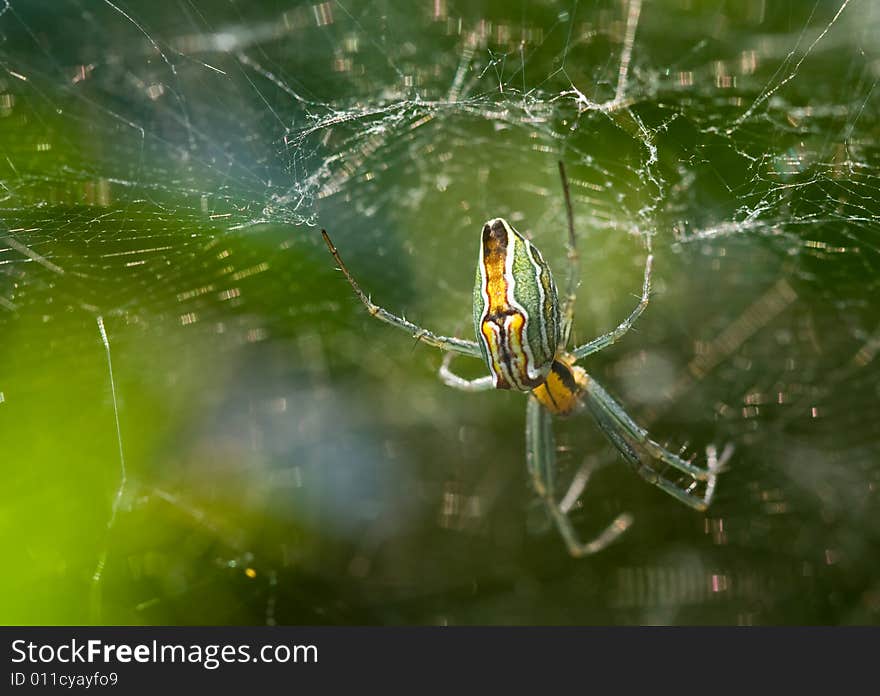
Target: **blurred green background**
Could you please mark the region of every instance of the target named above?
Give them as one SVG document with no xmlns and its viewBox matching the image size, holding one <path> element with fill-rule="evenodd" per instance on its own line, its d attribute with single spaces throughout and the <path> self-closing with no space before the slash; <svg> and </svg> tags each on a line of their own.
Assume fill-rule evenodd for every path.
<svg viewBox="0 0 880 696">
<path fill-rule="evenodd" d="M 869 0 L 486 2 L 106 2 L 10 0 L 0 12 L 0 477 L 0 622 L 152 624 L 481 623 L 876 623 L 880 617 L 880 278 L 878 100 L 880 8 Z M 560 477 L 570 476 L 584 461 L 600 465 L 572 518 L 585 539 L 625 510 L 635 517 L 634 527 L 608 550 L 584 560 L 571 560 L 528 488 L 524 457 L 524 397 L 513 392 L 460 393 L 436 380 L 441 354 L 366 316 L 323 246 L 318 229 L 327 227 L 352 270 L 376 302 L 438 332 L 470 334 L 471 287 L 480 225 L 499 214 L 530 235 L 561 278 L 565 219 L 556 160 L 568 165 L 583 260 L 575 334 L 582 341 L 615 326 L 635 305 L 649 236 L 655 253 L 653 301 L 634 331 L 585 365 L 660 442 L 691 455 L 730 442 L 737 449 L 707 515 L 686 509 L 630 472 L 585 414 L 557 423 Z M 460 359 L 461 371 L 477 377 L 485 368 Z"/>
</svg>

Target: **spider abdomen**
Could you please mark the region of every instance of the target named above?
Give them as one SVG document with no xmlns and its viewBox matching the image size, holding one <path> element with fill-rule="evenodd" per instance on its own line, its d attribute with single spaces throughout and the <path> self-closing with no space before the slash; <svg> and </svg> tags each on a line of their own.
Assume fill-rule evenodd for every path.
<svg viewBox="0 0 880 696">
<path fill-rule="evenodd" d="M 500 217 L 486 222 L 482 230 L 474 294 L 474 320 L 477 339 L 497 388 L 529 391 L 542 384 L 550 371 L 559 340 L 559 313 L 557 291 L 548 266 L 537 249 Z"/>
</svg>

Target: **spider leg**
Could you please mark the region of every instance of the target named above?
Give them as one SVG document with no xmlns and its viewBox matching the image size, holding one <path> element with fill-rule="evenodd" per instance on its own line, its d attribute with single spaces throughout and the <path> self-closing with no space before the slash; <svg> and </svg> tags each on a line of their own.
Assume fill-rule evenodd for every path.
<svg viewBox="0 0 880 696">
<path fill-rule="evenodd" d="M 649 301 L 653 256 L 649 254 L 646 260 L 641 298 L 638 304 L 626 320 L 611 331 L 588 342 L 570 351 L 578 361 L 615 343 L 627 333 L 648 305 Z"/>
<path fill-rule="evenodd" d="M 624 532 L 633 522 L 631 515 L 624 513 L 616 517 L 613 522 L 594 539 L 585 543 L 580 540 L 566 513 L 555 500 L 554 491 L 555 455 L 555 439 L 553 434 L 551 414 L 534 398 L 529 396 L 527 401 L 526 426 L 527 465 L 535 491 L 543 501 L 549 514 L 555 523 L 571 555 L 575 557 L 581 557 L 595 553 L 605 548 Z M 571 486 L 581 485 L 576 481 Z"/>
<path fill-rule="evenodd" d="M 660 460 L 697 480 L 706 481 L 713 474 L 711 470 L 697 466 L 685 460 L 666 449 L 651 439 L 645 429 L 641 428 L 595 379 L 589 377 L 584 394 L 587 405 L 593 414 L 598 419 L 600 415 L 612 424 L 617 426 L 617 431 L 640 446 L 653 457 Z"/>
<path fill-rule="evenodd" d="M 568 180 L 563 162 L 559 160 L 558 165 L 565 201 L 568 231 L 567 244 L 567 256 L 568 264 L 566 288 L 566 293 L 563 299 L 561 310 L 561 322 L 558 347 L 561 351 L 567 346 L 570 335 L 574 312 L 574 306 L 579 279 L 579 257 L 576 246 L 576 237 L 574 225 L 573 211 Z"/>
<path fill-rule="evenodd" d="M 711 502 L 716 486 L 718 473 L 723 469 L 733 452 L 732 444 L 727 446 L 719 458 L 713 447 L 707 448 L 707 468 L 698 467 L 670 452 L 649 438 L 648 433 L 634 422 L 617 402 L 591 377 L 584 393 L 584 401 L 603 432 L 640 477 L 688 506 L 700 511 L 705 511 Z M 684 489 L 663 477 L 658 471 L 644 463 L 635 448 L 640 448 L 655 458 L 690 476 L 695 482 Z M 695 489 L 698 481 L 705 481 L 705 491 L 701 497 L 690 492 Z"/>
<path fill-rule="evenodd" d="M 474 392 L 490 390 L 494 388 L 494 378 L 490 375 L 484 377 L 471 380 L 464 379 L 456 374 L 450 369 L 450 365 L 455 353 L 451 352 L 447 352 L 444 357 L 439 370 L 439 375 L 442 381 L 448 386 L 464 391 Z"/>
<path fill-rule="evenodd" d="M 595 463 L 585 461 L 578 470 L 572 479 L 568 489 L 562 498 L 559 503 L 559 508 L 564 514 L 568 514 L 580 498 L 589 482 L 593 472 L 600 467 Z"/>
<path fill-rule="evenodd" d="M 358 297 L 371 315 L 410 334 L 416 339 L 443 350 L 473 357 L 481 357 L 480 349 L 476 342 L 453 337 L 437 335 L 403 318 L 393 314 L 373 303 L 360 287 L 345 265 L 326 231 L 322 229 L 322 236 L 337 264 Z"/>
</svg>

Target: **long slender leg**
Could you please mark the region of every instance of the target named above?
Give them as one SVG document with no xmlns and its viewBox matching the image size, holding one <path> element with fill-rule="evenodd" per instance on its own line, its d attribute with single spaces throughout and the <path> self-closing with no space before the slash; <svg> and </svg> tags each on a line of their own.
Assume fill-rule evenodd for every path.
<svg viewBox="0 0 880 696">
<path fill-rule="evenodd" d="M 701 511 L 705 510 L 711 502 L 716 486 L 718 473 L 723 469 L 733 452 L 732 446 L 728 445 L 719 458 L 712 447 L 707 449 L 707 468 L 697 467 L 665 449 L 649 438 L 647 432 L 635 423 L 595 380 L 590 379 L 584 395 L 585 402 L 600 427 L 621 455 L 644 480 L 658 487 L 684 504 Z M 658 471 L 644 463 L 635 448 L 642 448 L 651 456 L 690 476 L 694 481 L 689 487 L 683 488 L 663 477 Z M 693 494 L 699 481 L 705 482 L 704 494 L 700 496 Z"/>
<path fill-rule="evenodd" d="M 567 224 L 568 229 L 567 246 L 568 272 L 566 286 L 566 293 L 562 303 L 560 335 L 558 349 L 563 351 L 568 344 L 574 313 L 574 306 L 579 280 L 579 255 L 577 251 L 573 212 L 569 184 L 563 162 L 559 160 L 558 164 L 566 208 Z"/>
<path fill-rule="evenodd" d="M 452 352 L 447 352 L 439 369 L 439 375 L 442 381 L 448 386 L 464 391 L 474 392 L 490 390 L 494 388 L 494 379 L 491 375 L 471 380 L 465 379 L 453 373 L 450 367 L 451 361 L 455 354 Z"/>
<path fill-rule="evenodd" d="M 555 441 L 550 414 L 532 397 L 528 395 L 526 414 L 526 464 L 536 493 L 543 499 L 552 499 L 554 492 L 554 471 L 553 462 L 555 458 Z"/>
<path fill-rule="evenodd" d="M 725 470 L 727 463 L 730 459 L 734 451 L 734 445 L 731 443 L 727 443 L 719 457 L 716 447 L 712 445 L 707 446 L 706 450 L 707 460 L 707 468 L 716 474 L 708 480 L 704 496 L 707 505 L 710 505 L 714 496 L 717 480 L 717 474 Z"/>
<path fill-rule="evenodd" d="M 632 523 L 632 516 L 626 513 L 617 516 L 614 521 L 593 540 L 586 543 L 581 542 L 568 517 L 556 502 L 554 495 L 555 451 L 555 440 L 553 435 L 551 414 L 534 398 L 529 395 L 527 404 L 526 425 L 527 464 L 535 492 L 542 498 L 549 513 L 556 525 L 571 555 L 575 557 L 581 557 L 595 553 L 605 548 L 624 532 Z"/>
<path fill-rule="evenodd" d="M 568 489 L 564 496 L 560 499 L 559 508 L 563 513 L 568 514 L 577 502 L 588 484 L 592 474 L 598 467 L 595 463 L 584 462 L 573 477 Z"/>
<path fill-rule="evenodd" d="M 618 424 L 627 437 L 641 447 L 653 457 L 660 460 L 697 480 L 706 481 L 713 472 L 705 468 L 697 466 L 685 460 L 666 449 L 651 439 L 647 431 L 640 426 L 630 417 L 619 403 L 593 378 L 589 377 L 585 391 L 585 398 L 588 406 L 593 413 L 601 412 Z"/>
<path fill-rule="evenodd" d="M 642 293 L 639 303 L 626 320 L 619 325 L 613 330 L 570 351 L 578 361 L 615 343 L 629 331 L 635 322 L 648 306 L 650 291 L 650 283 L 652 268 L 653 256 L 649 254 L 646 260 Z"/>
<path fill-rule="evenodd" d="M 322 229 L 322 236 L 336 262 L 357 296 L 365 306 L 371 315 L 391 325 L 410 333 L 416 339 L 441 349 L 473 357 L 482 357 L 478 343 L 457 338 L 437 335 L 401 317 L 395 315 L 373 303 L 369 297 L 365 294 L 346 267 L 326 231 Z"/>
<path fill-rule="evenodd" d="M 715 476 L 711 477 L 706 486 L 706 492 L 703 497 L 692 494 L 689 490 L 676 485 L 667 479 L 661 476 L 659 472 L 644 463 L 628 441 L 617 423 L 609 418 L 597 416 L 596 420 L 600 427 L 618 451 L 637 474 L 647 482 L 656 486 L 682 503 L 699 511 L 705 511 L 710 503 L 715 487 Z"/>
</svg>

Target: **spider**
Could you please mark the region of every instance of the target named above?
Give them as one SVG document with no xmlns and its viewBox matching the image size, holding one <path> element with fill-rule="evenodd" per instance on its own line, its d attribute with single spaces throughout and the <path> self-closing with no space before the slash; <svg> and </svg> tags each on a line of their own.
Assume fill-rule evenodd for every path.
<svg viewBox="0 0 880 696">
<path fill-rule="evenodd" d="M 639 476 L 691 508 L 704 512 L 712 501 L 717 475 L 733 452 L 729 444 L 719 458 L 711 445 L 707 450 L 707 467 L 700 467 L 659 445 L 627 413 L 622 406 L 576 362 L 616 343 L 627 333 L 648 305 L 653 257 L 649 251 L 645 264 L 642 290 L 638 305 L 618 327 L 580 346 L 568 349 L 579 280 L 579 265 L 570 192 L 564 165 L 558 162 L 566 209 L 568 232 L 566 293 L 560 301 L 550 269 L 535 246 L 502 218 L 490 219 L 482 227 L 473 297 L 473 317 L 477 341 L 437 335 L 371 302 L 349 271 L 325 229 L 321 234 L 337 265 L 370 315 L 411 334 L 414 338 L 447 352 L 438 371 L 441 379 L 448 386 L 468 392 L 512 388 L 527 394 L 525 438 L 527 468 L 535 493 L 541 499 L 572 556 L 581 557 L 603 550 L 632 524 L 632 515 L 621 513 L 597 536 L 587 543 L 580 540 L 567 514 L 581 494 L 591 473 L 586 465 L 577 473 L 564 496 L 558 501 L 554 482 L 556 449 L 552 425 L 552 416 L 568 416 L 587 409 L 617 451 Z M 456 354 L 483 359 L 491 374 L 474 380 L 465 379 L 452 372 L 451 361 Z M 641 458 L 657 461 L 691 480 L 688 486 L 679 486 Z M 693 492 L 702 484 L 703 495 Z"/>
</svg>

